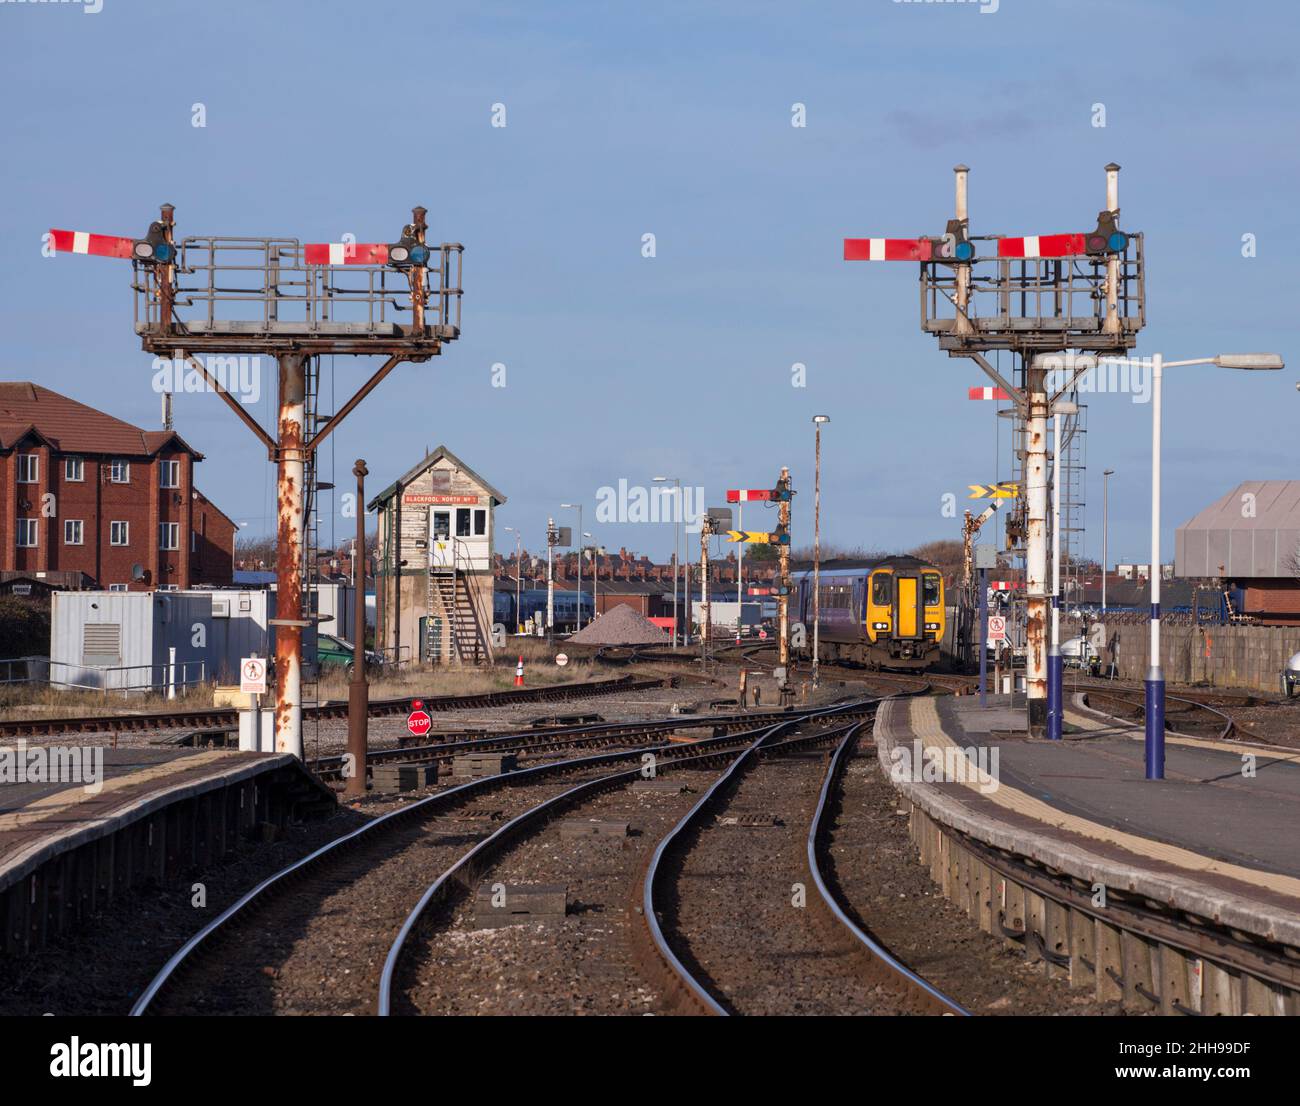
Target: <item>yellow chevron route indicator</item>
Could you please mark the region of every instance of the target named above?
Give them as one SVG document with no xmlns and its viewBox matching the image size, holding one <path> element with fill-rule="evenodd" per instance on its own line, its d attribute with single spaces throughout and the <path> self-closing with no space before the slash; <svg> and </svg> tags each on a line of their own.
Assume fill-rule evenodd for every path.
<svg viewBox="0 0 1300 1106">
<path fill-rule="evenodd" d="M 764 544 L 770 544 L 772 535 L 767 532 L 752 532 L 729 530 L 727 532 L 729 541 L 734 542 Z"/>
<path fill-rule="evenodd" d="M 989 498 L 1000 499 L 1017 497 L 1019 493 L 1019 487 L 1017 483 L 1011 482 L 1001 482 L 996 484 L 984 485 L 968 485 L 972 493 L 967 497 L 972 499 Z"/>
</svg>

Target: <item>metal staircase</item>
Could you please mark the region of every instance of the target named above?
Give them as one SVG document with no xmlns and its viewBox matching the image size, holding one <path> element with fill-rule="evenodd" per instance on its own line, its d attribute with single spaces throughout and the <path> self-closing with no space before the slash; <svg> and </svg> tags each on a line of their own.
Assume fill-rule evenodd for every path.
<svg viewBox="0 0 1300 1106">
<path fill-rule="evenodd" d="M 430 564 L 427 583 L 427 615 L 425 627 L 425 660 L 435 663 L 441 659 L 443 634 L 449 634 L 449 660 L 461 664 L 485 664 L 492 660 L 486 644 L 488 627 L 473 602 L 465 560 L 459 543 L 452 539 L 453 563 L 450 567 Z"/>
</svg>

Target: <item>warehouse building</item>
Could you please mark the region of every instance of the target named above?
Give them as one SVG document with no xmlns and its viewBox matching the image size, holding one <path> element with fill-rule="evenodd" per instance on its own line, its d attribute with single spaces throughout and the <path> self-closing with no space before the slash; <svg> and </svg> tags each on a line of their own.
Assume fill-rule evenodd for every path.
<svg viewBox="0 0 1300 1106">
<path fill-rule="evenodd" d="M 1274 625 L 1300 625 L 1300 481 L 1254 481 L 1241 484 L 1176 530 L 1176 575 L 1183 578 L 1207 578 L 1222 581 L 1236 614 Z"/>
<path fill-rule="evenodd" d="M 504 496 L 442 444 L 368 503 L 379 515 L 376 583 L 377 617 L 376 647 L 392 662 L 481 663 L 491 662 L 494 603 L 493 549 L 495 508 L 506 502 Z"/>
</svg>

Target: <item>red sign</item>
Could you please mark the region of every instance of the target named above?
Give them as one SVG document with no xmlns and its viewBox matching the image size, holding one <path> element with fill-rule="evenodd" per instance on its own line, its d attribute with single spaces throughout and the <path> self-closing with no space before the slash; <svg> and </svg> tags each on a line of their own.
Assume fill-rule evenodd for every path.
<svg viewBox="0 0 1300 1106">
<path fill-rule="evenodd" d="M 481 501 L 480 497 L 475 495 L 458 495 L 415 493 L 405 493 L 402 499 L 403 504 L 422 505 L 478 505 Z"/>
<path fill-rule="evenodd" d="M 431 716 L 423 710 L 423 704 L 421 700 L 413 700 L 412 705 L 412 710 L 407 719 L 407 729 L 414 736 L 421 737 L 426 735 L 431 727 Z"/>
<path fill-rule="evenodd" d="M 726 493 L 726 502 L 769 501 L 773 499 L 772 489 L 729 489 Z"/>
</svg>

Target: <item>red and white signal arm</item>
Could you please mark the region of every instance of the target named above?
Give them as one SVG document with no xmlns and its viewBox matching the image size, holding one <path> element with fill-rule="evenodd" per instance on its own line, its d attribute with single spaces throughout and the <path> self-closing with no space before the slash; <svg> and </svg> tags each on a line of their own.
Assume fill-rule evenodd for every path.
<svg viewBox="0 0 1300 1106">
<path fill-rule="evenodd" d="M 974 386 L 968 388 L 968 399 L 973 400 L 1009 400 L 1010 396 L 1005 390 L 999 387 L 985 386 Z"/>
<path fill-rule="evenodd" d="M 726 501 L 732 503 L 754 501 L 771 501 L 773 497 L 772 489 L 729 489 L 726 493 Z"/>
<path fill-rule="evenodd" d="M 426 735 L 431 728 L 432 721 L 430 716 L 423 708 L 423 702 L 417 699 L 412 702 L 412 710 L 408 715 L 406 723 L 409 732 L 414 736 L 421 737 Z"/>
<path fill-rule="evenodd" d="M 987 640 L 992 643 L 1005 641 L 1007 637 L 1006 624 L 1006 616 L 989 615 L 988 620 L 988 636 Z"/>
<path fill-rule="evenodd" d="M 304 245 L 304 262 L 309 265 L 387 265 L 390 247 L 386 244 L 363 244 L 362 243 L 316 243 Z"/>
<path fill-rule="evenodd" d="M 258 657 L 241 658 L 240 666 L 241 686 L 241 694 L 264 694 L 266 690 L 266 659 Z"/>
</svg>

